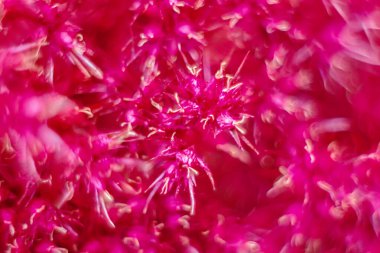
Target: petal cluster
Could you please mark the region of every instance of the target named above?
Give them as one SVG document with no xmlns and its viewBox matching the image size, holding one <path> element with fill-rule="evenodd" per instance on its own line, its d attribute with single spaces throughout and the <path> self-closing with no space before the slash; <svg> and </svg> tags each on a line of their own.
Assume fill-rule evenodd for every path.
<svg viewBox="0 0 380 253">
<path fill-rule="evenodd" d="M 242 252 L 377 252 L 380 245 L 380 199 L 379 174 L 380 164 L 379 127 L 380 5 L 377 0 L 156 0 L 2 0 L 0 7 L 0 252 L 114 252 Z"/>
</svg>

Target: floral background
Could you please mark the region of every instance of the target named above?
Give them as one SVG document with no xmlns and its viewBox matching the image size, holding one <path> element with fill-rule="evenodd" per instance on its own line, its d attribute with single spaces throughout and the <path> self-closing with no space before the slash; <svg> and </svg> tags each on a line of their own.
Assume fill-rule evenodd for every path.
<svg viewBox="0 0 380 253">
<path fill-rule="evenodd" d="M 64 0 L 1 0 L 0 8 L 0 252 L 139 252 L 236 252 L 240 253 L 273 252 L 378 252 L 380 245 L 380 114 L 380 2 L 375 0 Z"/>
</svg>

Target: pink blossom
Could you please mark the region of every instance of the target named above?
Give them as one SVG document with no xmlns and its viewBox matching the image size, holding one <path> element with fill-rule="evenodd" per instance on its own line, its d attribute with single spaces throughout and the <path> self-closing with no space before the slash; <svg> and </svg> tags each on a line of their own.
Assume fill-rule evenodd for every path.
<svg viewBox="0 0 380 253">
<path fill-rule="evenodd" d="M 379 126 L 380 14 L 378 1 L 340 0 L 155 0 L 92 0 L 74 1 L 66 0 L 5 0 L 0 3 L 0 231 L 0 252 L 235 252 L 377 252 L 380 245 Z"/>
</svg>

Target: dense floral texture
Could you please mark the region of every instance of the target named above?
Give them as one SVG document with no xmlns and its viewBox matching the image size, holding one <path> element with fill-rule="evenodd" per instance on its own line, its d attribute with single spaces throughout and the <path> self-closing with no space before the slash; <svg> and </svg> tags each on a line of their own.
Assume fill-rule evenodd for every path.
<svg viewBox="0 0 380 253">
<path fill-rule="evenodd" d="M 2 0 L 0 7 L 0 252 L 113 252 L 236 252 L 240 253 L 333 252 L 378 252 L 380 247 L 380 118 L 378 110 L 380 106 L 380 5 L 378 0 L 158 0 Z"/>
</svg>

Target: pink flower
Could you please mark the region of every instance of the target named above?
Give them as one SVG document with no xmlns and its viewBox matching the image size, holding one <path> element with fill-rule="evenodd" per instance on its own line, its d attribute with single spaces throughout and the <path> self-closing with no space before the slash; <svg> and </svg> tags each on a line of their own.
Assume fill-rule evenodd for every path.
<svg viewBox="0 0 380 253">
<path fill-rule="evenodd" d="M 0 5 L 0 231 L 0 252 L 322 252 L 378 252 L 380 231 L 379 146 L 379 43 L 380 14 L 378 1 L 304 0 L 197 0 L 123 1 L 87 0 L 81 1 L 5 0 Z"/>
</svg>

